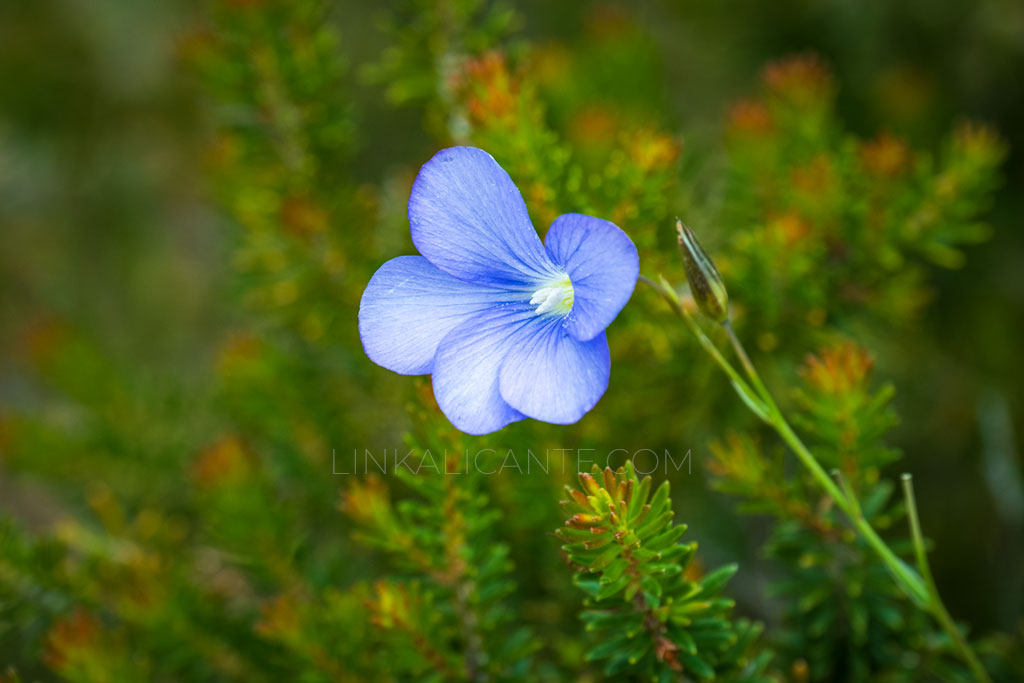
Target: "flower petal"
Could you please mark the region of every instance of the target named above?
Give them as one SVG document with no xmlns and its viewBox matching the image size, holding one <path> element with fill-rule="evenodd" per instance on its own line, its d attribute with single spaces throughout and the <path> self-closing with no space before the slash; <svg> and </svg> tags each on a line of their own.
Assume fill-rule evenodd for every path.
<svg viewBox="0 0 1024 683">
<path fill-rule="evenodd" d="M 508 300 L 517 294 L 462 281 L 436 268 L 421 256 L 401 256 L 388 261 L 373 275 L 362 296 L 358 317 L 359 332 L 366 355 L 377 364 L 400 374 L 427 374 L 432 371 L 434 358 L 440 341 L 452 329 L 475 313 Z"/>
<path fill-rule="evenodd" d="M 593 339 L 610 324 L 629 299 L 635 287 L 639 272 L 639 260 L 636 248 L 626 233 L 611 222 L 580 214 L 565 214 L 555 220 L 545 238 L 545 246 L 554 262 L 566 270 L 572 282 L 574 293 L 573 309 L 565 321 L 566 328 L 573 337 L 581 341 Z"/>
<path fill-rule="evenodd" d="M 523 419 L 524 415 L 509 406 L 499 392 L 499 372 L 503 361 L 511 349 L 523 338 L 525 331 L 537 318 L 529 305 L 511 304 L 490 309 L 477 314 L 454 329 L 441 341 L 434 363 L 433 388 L 438 405 L 454 426 L 466 433 L 476 435 L 494 432 L 512 422 Z"/>
<path fill-rule="evenodd" d="M 419 252 L 438 268 L 463 280 L 497 286 L 520 286 L 550 279 L 559 273 L 543 247 L 531 222 L 523 199 L 510 177 L 487 152 L 473 147 L 453 147 L 439 152 L 421 168 L 412 188 L 408 209 L 412 239 Z"/>
<path fill-rule="evenodd" d="M 508 404 L 528 417 L 556 424 L 572 424 L 582 418 L 598 401 L 607 389 L 610 373 L 610 359 L 606 336 L 602 333 L 585 343 L 573 339 L 558 319 L 538 319 L 539 325 L 530 325 L 505 358 L 500 371 L 500 393 Z"/>
</svg>

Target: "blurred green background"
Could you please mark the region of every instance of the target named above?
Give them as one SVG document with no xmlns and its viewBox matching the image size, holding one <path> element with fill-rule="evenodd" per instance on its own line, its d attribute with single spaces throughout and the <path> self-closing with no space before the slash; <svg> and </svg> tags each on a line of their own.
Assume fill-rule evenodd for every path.
<svg viewBox="0 0 1024 683">
<path fill-rule="evenodd" d="M 0 510 L 29 538 L 57 537 L 78 548 L 86 529 L 104 529 L 97 555 L 117 553 L 110 539 L 141 534 L 167 554 L 221 542 L 282 550 L 254 581 L 254 603 L 297 582 L 342 586 L 380 574 L 380 557 L 354 549 L 337 497 L 347 483 L 331 474 L 331 450 L 401 448 L 410 428 L 444 434 L 444 418 L 430 407 L 429 381 L 392 376 L 363 357 L 354 325 L 361 289 L 381 262 L 412 250 L 405 214 L 409 188 L 419 166 L 441 147 L 465 141 L 491 150 L 519 183 L 541 232 L 560 213 L 587 207 L 618 222 L 641 247 L 641 271 L 680 281 L 669 218 L 678 214 L 700 231 L 725 273 L 738 272 L 734 303 L 751 314 L 737 322 L 781 393 L 805 354 L 834 333 L 864 344 L 877 359 L 876 375 L 895 384 L 900 425 L 890 440 L 905 456 L 885 474 L 914 471 L 924 528 L 935 543 L 933 566 L 948 607 L 979 632 L 1018 629 L 1024 607 L 1024 501 L 1019 440 L 1024 430 L 1024 231 L 1024 4 L 1011 0 L 944 2 L 718 2 L 330 3 L 7 0 L 0 10 Z M 925 157 L 940 157 L 951 131 L 967 119 L 991 125 L 1008 148 L 994 193 L 980 192 L 955 209 L 991 225 L 988 239 L 916 272 L 913 282 L 840 304 L 819 288 L 829 265 L 811 266 L 788 284 L 782 312 L 758 318 L 757 303 L 741 296 L 760 287 L 725 227 L 747 219 L 730 213 L 742 175 L 728 171 L 747 143 L 736 141 L 737 102 L 759 97 L 765 65 L 793 55 L 815 54 L 832 75 L 835 108 L 826 121 L 862 141 L 887 133 Z M 739 561 L 744 568 L 733 589 L 744 613 L 771 621 L 779 608 L 763 597 L 762 525 L 735 514 L 731 501 L 709 491 L 702 474 L 709 440 L 751 423 L 719 377 L 649 292 L 641 290 L 609 333 L 615 359 L 611 387 L 599 407 L 576 427 L 518 424 L 478 445 L 693 450 L 694 474 L 674 482 L 678 513 L 713 562 Z M 568 579 L 547 576 L 560 566 L 552 538 L 560 481 L 527 479 L 496 505 L 517 513 L 503 526 L 532 622 L 566 613 L 547 604 Z M 56 597 L 4 612 L 0 657 L 45 680 L 59 665 L 36 658 L 53 626 L 78 601 L 103 604 L 106 588 L 85 589 L 83 579 Z M 203 483 L 247 456 L 257 460 L 267 497 L 209 503 Z M 804 331 L 805 313 L 826 309 L 826 332 Z M 793 268 L 782 249 L 761 272 L 766 276 Z M 260 525 L 281 535 L 260 546 Z"/>
</svg>

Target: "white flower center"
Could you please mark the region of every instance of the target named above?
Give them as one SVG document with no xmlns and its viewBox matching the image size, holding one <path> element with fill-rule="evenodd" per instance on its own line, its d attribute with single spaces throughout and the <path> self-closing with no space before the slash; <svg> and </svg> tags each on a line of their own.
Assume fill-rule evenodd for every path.
<svg viewBox="0 0 1024 683">
<path fill-rule="evenodd" d="M 566 275 L 560 279 L 549 283 L 535 291 L 530 301 L 530 305 L 537 305 L 535 313 L 539 315 L 550 313 L 565 316 L 571 311 L 574 301 L 574 290 L 570 278 Z"/>
</svg>

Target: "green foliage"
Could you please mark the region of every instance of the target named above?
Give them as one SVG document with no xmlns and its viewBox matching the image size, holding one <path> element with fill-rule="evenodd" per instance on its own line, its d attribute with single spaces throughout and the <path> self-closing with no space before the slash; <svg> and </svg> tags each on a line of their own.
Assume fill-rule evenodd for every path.
<svg viewBox="0 0 1024 683">
<path fill-rule="evenodd" d="M 367 200 L 347 183 L 346 162 L 351 156 L 355 141 L 345 62 L 340 51 L 338 31 L 323 21 L 324 5 L 317 0 L 294 2 L 269 2 L 257 9 L 231 2 L 214 2 L 209 14 L 218 31 L 196 36 L 186 56 L 218 107 L 216 136 L 210 142 L 208 164 L 223 207 L 238 223 L 240 239 L 231 260 L 240 274 L 243 301 L 309 345 L 323 342 L 353 333 L 337 312 L 337 303 L 344 300 L 364 270 L 352 268 L 345 256 L 365 247 L 371 237 L 365 232 L 340 229 L 345 225 L 372 219 Z"/>
<path fill-rule="evenodd" d="M 793 384 L 794 424 L 816 455 L 855 492 L 862 512 L 909 561 L 905 512 L 886 479 L 901 446 L 922 476 L 921 510 L 957 508 L 956 523 L 924 525 L 936 537 L 936 577 L 995 680 L 1022 680 L 1018 520 L 997 507 L 976 470 L 976 431 L 1013 473 L 1013 424 L 992 439 L 970 400 L 978 384 L 1014 405 L 1019 393 L 1017 334 L 1004 302 L 1015 298 L 1013 233 L 1012 206 L 999 191 L 1008 146 L 987 125 L 955 124 L 923 79 L 903 79 L 899 97 L 839 61 L 836 74 L 808 55 L 769 62 L 758 90 L 727 111 L 758 69 L 789 44 L 783 20 L 730 6 L 625 8 L 606 4 L 409 0 L 375 24 L 375 3 L 268 0 L 78 4 L 40 0 L 0 7 L 0 586 L 0 683 L 47 682 L 530 680 L 660 679 L 669 680 L 967 680 L 944 634 L 912 604 L 830 501 L 757 429 L 687 336 L 662 318 L 661 303 L 641 289 L 609 330 L 613 382 L 599 406 L 576 426 L 519 423 L 490 438 L 458 436 L 433 405 L 429 382 L 392 376 L 365 359 L 354 322 L 362 289 L 381 262 L 412 249 L 404 212 L 417 168 L 442 146 L 472 143 L 492 153 L 518 184 L 540 233 L 560 214 L 580 210 L 617 222 L 639 246 L 643 273 L 681 276 L 671 219 L 678 214 L 700 234 L 728 286 L 736 328 L 753 339 L 769 385 Z M 679 471 L 641 479 L 630 466 L 582 475 L 557 543 L 543 532 L 564 522 L 556 500 L 584 453 L 692 448 L 696 463 L 712 438 L 714 484 L 768 524 L 741 527 Z M 770 559 L 705 572 L 674 518 L 668 487 L 680 494 L 710 556 L 735 559 L 752 538 Z M 891 387 L 874 385 L 865 351 L 831 344 L 839 336 L 869 340 L 887 374 L 910 373 L 900 393 L 907 422 L 896 439 Z M 415 475 L 396 465 L 374 475 L 333 473 L 351 451 L 395 452 L 411 450 Z M 549 470 L 528 472 L 509 464 L 528 450 L 577 453 Z M 490 453 L 484 473 L 449 470 L 442 453 Z M 983 2 L 970 27 L 1002 14 Z M 1000 72 L 995 61 L 969 71 L 972 80 Z M 792 373 L 803 354 L 826 343 L 823 351 Z M 992 236 L 1004 240 L 986 252 L 975 245 Z M 998 481 L 1012 501 L 1013 476 Z"/>
<path fill-rule="evenodd" d="M 907 142 L 885 131 L 872 139 L 860 139 L 844 131 L 835 113 L 836 84 L 833 76 L 817 57 L 801 56 L 774 63 L 764 70 L 762 95 L 734 106 L 727 129 L 729 161 L 724 172 L 724 192 L 712 225 L 724 235 L 720 266 L 742 308 L 741 322 L 754 330 L 811 329 L 830 320 L 845 324 L 851 316 L 875 315 L 890 324 L 904 325 L 916 315 L 928 297 L 924 260 L 950 269 L 964 265 L 962 246 L 984 241 L 990 230 L 976 218 L 998 181 L 997 170 L 1006 153 L 1005 145 L 986 127 L 964 123 L 948 136 L 938 157 L 913 150 Z"/>
<path fill-rule="evenodd" d="M 412 675 L 418 680 L 521 680 L 530 670 L 529 654 L 535 646 L 529 630 L 519 625 L 508 595 L 515 590 L 508 546 L 494 540 L 495 511 L 480 488 L 480 475 L 451 475 L 439 472 L 417 476 L 400 469 L 399 480 L 417 495 L 393 504 L 384 485 L 375 477 L 352 485 L 344 495 L 343 510 L 359 524 L 359 541 L 388 554 L 397 571 L 394 579 L 378 579 L 368 606 L 372 623 L 381 629 L 385 642 L 405 656 L 389 658 L 391 672 Z M 426 450 L 419 462 L 432 462 Z"/>
<path fill-rule="evenodd" d="M 771 655 L 755 650 L 756 628 L 745 622 L 734 624 L 729 617 L 735 603 L 720 592 L 739 567 L 730 564 L 699 578 L 694 576 L 693 563 L 698 546 L 679 542 L 687 526 L 674 524 L 668 482 L 663 482 L 652 495 L 650 477 L 638 478 L 631 461 L 617 471 L 594 467 L 593 474 L 580 473 L 581 490 L 566 488 L 569 498 L 562 503 L 571 517 L 556 533 L 567 544 L 562 547 L 577 572 L 573 582 L 588 596 L 582 618 L 587 630 L 596 634 L 599 642 L 586 654 L 589 660 L 607 660 L 603 670 L 607 676 L 630 670 L 654 680 L 672 680 L 684 673 L 701 679 L 768 680 L 763 673 Z"/>
<path fill-rule="evenodd" d="M 467 58 L 477 57 L 493 48 L 509 35 L 518 18 L 510 3 L 481 0 L 456 0 L 437 3 L 407 0 L 388 17 L 386 27 L 392 41 L 377 63 L 367 65 L 365 72 L 370 81 L 384 85 L 388 99 L 398 105 L 420 103 L 427 107 L 441 131 L 457 129 L 463 124 L 455 117 L 445 117 L 454 97 L 454 88 Z"/>
</svg>

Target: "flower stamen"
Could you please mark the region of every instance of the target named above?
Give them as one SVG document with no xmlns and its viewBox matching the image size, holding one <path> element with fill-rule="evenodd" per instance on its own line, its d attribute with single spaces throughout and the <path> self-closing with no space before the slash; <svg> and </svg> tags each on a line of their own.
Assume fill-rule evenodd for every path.
<svg viewBox="0 0 1024 683">
<path fill-rule="evenodd" d="M 530 301 L 530 305 L 537 305 L 535 313 L 539 315 L 550 313 L 563 316 L 568 314 L 571 310 L 574 302 L 574 290 L 570 278 L 566 274 L 563 278 L 549 283 L 545 286 L 535 291 Z"/>
</svg>

